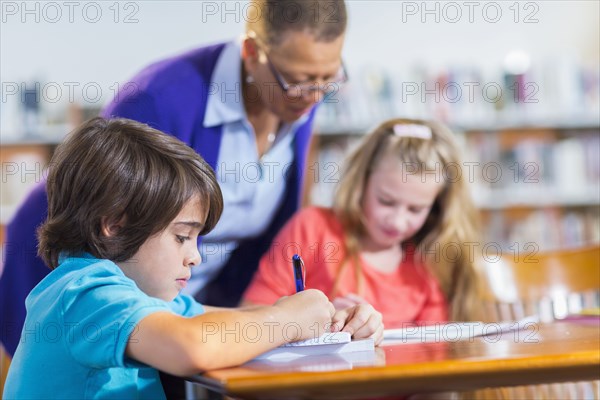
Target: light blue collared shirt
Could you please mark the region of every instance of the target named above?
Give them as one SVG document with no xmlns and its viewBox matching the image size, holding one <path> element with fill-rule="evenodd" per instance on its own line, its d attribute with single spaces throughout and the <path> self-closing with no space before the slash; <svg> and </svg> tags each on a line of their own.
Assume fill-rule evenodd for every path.
<svg viewBox="0 0 600 400">
<path fill-rule="evenodd" d="M 294 158 L 293 143 L 296 130 L 306 121 L 307 115 L 292 123 L 282 125 L 271 148 L 259 160 L 255 132 L 247 117 L 243 102 L 241 87 L 241 51 L 239 42 L 230 42 L 223 50 L 218 60 L 211 78 L 211 89 L 208 94 L 207 107 L 203 123 L 205 127 L 223 125 L 223 133 L 215 172 L 223 194 L 224 208 L 222 216 L 214 230 L 204 237 L 200 249 L 202 260 L 201 265 L 192 269 L 192 278 L 184 292 L 191 294 L 195 294 L 214 278 L 229 258 L 232 251 L 236 249 L 240 240 L 260 235 L 268 227 L 285 194 L 285 176 Z"/>
<path fill-rule="evenodd" d="M 166 399 L 157 370 L 128 357 L 126 353 L 127 343 L 136 335 L 138 323 L 148 315 L 159 312 L 171 312 L 188 317 L 204 313 L 204 307 L 188 296 L 178 295 L 172 303 L 149 296 L 140 290 L 135 281 L 127 277 L 117 265 L 109 260 L 98 259 L 86 253 L 71 256 L 61 255 L 61 264 L 46 276 L 31 292 L 25 302 L 27 313 L 20 341 L 12 361 L 3 395 L 7 399 L 37 399 L 41 398 L 86 399 Z"/>
</svg>

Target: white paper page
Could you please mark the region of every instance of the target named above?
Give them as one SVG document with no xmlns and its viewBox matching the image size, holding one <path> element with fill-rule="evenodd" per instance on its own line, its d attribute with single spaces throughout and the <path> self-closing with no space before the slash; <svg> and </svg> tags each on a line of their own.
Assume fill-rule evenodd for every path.
<svg viewBox="0 0 600 400">
<path fill-rule="evenodd" d="M 434 324 L 426 326 L 414 326 L 398 329 L 389 329 L 384 331 L 384 340 L 383 344 L 390 344 L 424 342 L 454 342 L 462 340 L 468 340 L 478 336 L 490 335 L 508 331 L 525 329 L 532 324 L 539 322 L 538 316 L 530 316 L 517 321 L 511 321 L 500 323 L 466 322 L 453 322 L 442 324 Z"/>
<path fill-rule="evenodd" d="M 346 332 L 337 332 L 333 333 L 329 332 L 331 333 L 326 333 L 318 337 L 289 343 L 283 345 L 280 347 L 287 347 L 308 346 L 328 344 L 332 344 L 347 343 L 351 341 L 351 337 L 350 333 Z"/>
<path fill-rule="evenodd" d="M 265 360 L 278 361 L 289 360 L 301 357 L 310 356 L 337 355 L 352 353 L 367 352 L 374 352 L 375 347 L 373 338 L 355 340 L 351 340 L 350 334 L 346 332 L 338 332 L 323 335 L 320 337 L 286 344 L 266 352 L 256 357 L 255 360 Z M 360 357 L 365 358 L 364 354 Z"/>
</svg>

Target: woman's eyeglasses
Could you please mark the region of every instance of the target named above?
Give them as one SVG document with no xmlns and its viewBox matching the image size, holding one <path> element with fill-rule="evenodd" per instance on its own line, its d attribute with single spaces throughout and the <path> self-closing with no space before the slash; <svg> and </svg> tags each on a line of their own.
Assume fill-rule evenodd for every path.
<svg viewBox="0 0 600 400">
<path fill-rule="evenodd" d="M 339 69 L 333 79 L 325 83 L 321 84 L 313 82 L 306 82 L 291 84 L 287 83 L 282 75 L 273 64 L 265 50 L 265 54 L 269 68 L 281 89 L 290 97 L 300 97 L 304 95 L 312 94 L 313 92 L 320 91 L 324 93 L 325 95 L 336 92 L 340 87 L 348 81 L 348 76 L 343 61 L 342 61 Z"/>
<path fill-rule="evenodd" d="M 260 46 L 265 55 L 269 69 L 275 78 L 280 88 L 286 93 L 288 97 L 299 97 L 319 91 L 323 92 L 326 95 L 336 92 L 340 87 L 348 81 L 348 75 L 342 59 L 340 67 L 336 74 L 330 81 L 320 84 L 313 82 L 287 83 L 283 76 L 271 61 L 265 47 L 259 39 L 254 34 L 252 36 Z"/>
</svg>

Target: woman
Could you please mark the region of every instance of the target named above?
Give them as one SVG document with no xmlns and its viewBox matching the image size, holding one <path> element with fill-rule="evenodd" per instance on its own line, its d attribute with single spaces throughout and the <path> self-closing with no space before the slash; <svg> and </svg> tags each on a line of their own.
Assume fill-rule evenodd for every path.
<svg viewBox="0 0 600 400">
<path fill-rule="evenodd" d="M 230 42 L 202 48 L 152 65 L 136 76 L 126 88 L 104 111 L 104 116 L 121 116 L 145 122 L 156 128 L 177 136 L 203 156 L 215 170 L 224 195 L 225 209 L 222 219 L 213 232 L 204 238 L 201 247 L 204 263 L 185 290 L 209 305 L 236 306 L 257 267 L 259 258 L 268 247 L 275 234 L 298 208 L 305 160 L 316 106 L 327 91 L 335 90 L 346 80 L 341 58 L 346 22 L 344 2 L 255 1 L 253 9 L 257 15 L 248 15 L 246 33 L 241 42 Z"/>
</svg>

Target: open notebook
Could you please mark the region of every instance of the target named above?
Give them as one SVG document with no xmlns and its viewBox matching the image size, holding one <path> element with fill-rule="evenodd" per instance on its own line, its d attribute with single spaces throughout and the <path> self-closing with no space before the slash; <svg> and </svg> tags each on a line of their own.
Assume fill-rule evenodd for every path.
<svg viewBox="0 0 600 400">
<path fill-rule="evenodd" d="M 305 356 L 315 355 L 338 354 L 343 354 L 355 352 L 374 351 L 374 339 L 370 338 L 357 340 L 351 340 L 351 335 L 347 332 L 338 332 L 334 333 L 327 333 L 315 338 L 289 343 L 264 353 L 256 357 L 255 360 L 287 360 Z"/>
</svg>

